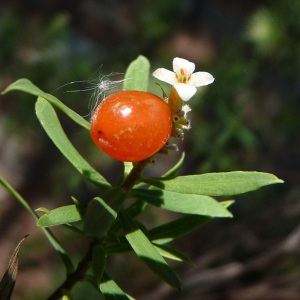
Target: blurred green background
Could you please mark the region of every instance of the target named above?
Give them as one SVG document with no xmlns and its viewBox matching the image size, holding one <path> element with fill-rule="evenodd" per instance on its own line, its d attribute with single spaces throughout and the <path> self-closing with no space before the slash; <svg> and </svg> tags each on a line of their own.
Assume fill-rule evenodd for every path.
<svg viewBox="0 0 300 300">
<path fill-rule="evenodd" d="M 147 169 L 150 174 L 160 174 L 175 162 L 182 151 L 186 151 L 186 158 L 181 174 L 190 174 L 236 170 L 254 170 L 273 173 L 285 181 L 285 185 L 268 187 L 259 191 L 236 197 L 236 202 L 231 209 L 235 217 L 231 220 L 214 220 L 198 231 L 178 241 L 175 245 L 195 262 L 194 266 L 171 263 L 181 276 L 184 288 L 182 292 L 177 292 L 160 282 L 130 254 L 110 259 L 110 272 L 125 291 L 138 299 L 284 299 L 300 299 L 300 137 L 300 1 L 212 0 L 161 1 L 139 0 L 117 1 L 76 0 L 71 1 L 3 0 L 0 5 L 0 91 L 18 78 L 26 77 L 46 92 L 52 93 L 88 120 L 95 99 L 93 95 L 101 79 L 119 80 L 128 64 L 140 54 L 148 56 L 154 70 L 158 67 L 171 68 L 172 59 L 177 56 L 196 62 L 196 70 L 210 72 L 215 78 L 215 83 L 203 89 L 188 103 L 191 107 L 192 129 L 185 134 L 185 141 L 179 144 L 180 152 L 171 154 L 168 160 L 164 157 L 158 159 L 158 164 Z M 0 97 L 0 174 L 14 186 L 34 208 L 44 206 L 50 209 L 71 202 L 71 195 L 83 201 L 88 200 L 98 192 L 80 177 L 47 138 L 34 115 L 34 97 L 15 92 Z M 43 299 L 63 280 L 64 272 L 59 259 L 28 214 L 0 186 L 0 277 L 5 271 L 11 251 L 23 235 L 30 233 L 20 252 L 20 268 L 13 299 Z M 83 155 L 91 163 L 113 183 L 118 181 L 122 172 L 121 165 L 99 152 L 90 140 L 88 133 L 63 116 L 59 115 L 69 137 Z M 70 232 L 55 227 L 54 231 L 63 242 L 63 246 L 78 260 L 86 243 Z M 143 222 L 150 226 L 162 223 L 177 215 L 152 209 L 144 217 Z M 151 78 L 150 91 L 160 94 L 160 90 Z"/>
</svg>

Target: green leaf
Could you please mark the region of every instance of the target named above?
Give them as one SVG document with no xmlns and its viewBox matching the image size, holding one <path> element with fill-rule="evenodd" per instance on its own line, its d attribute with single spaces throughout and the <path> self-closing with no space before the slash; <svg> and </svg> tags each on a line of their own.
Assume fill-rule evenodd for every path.
<svg viewBox="0 0 300 300">
<path fill-rule="evenodd" d="M 150 204 L 168 210 L 188 214 L 195 214 L 216 217 L 232 217 L 232 215 L 222 204 L 218 202 L 214 199 L 208 196 L 203 195 L 189 194 L 185 194 L 156 189 L 147 190 L 143 189 L 134 189 L 131 193 L 132 196 L 145 201 Z"/>
<path fill-rule="evenodd" d="M 74 300 L 74 298 L 72 296 L 71 292 L 67 290 L 63 290 L 62 292 L 63 294 L 63 298 L 62 296 L 61 300 Z"/>
<path fill-rule="evenodd" d="M 179 237 L 184 236 L 193 231 L 201 227 L 211 220 L 213 218 L 208 216 L 192 215 L 188 215 L 167 223 L 151 229 L 148 232 L 149 239 L 156 244 L 164 244 L 172 241 Z M 234 201 L 229 200 L 220 202 L 224 207 L 228 208 Z"/>
<path fill-rule="evenodd" d="M 136 60 L 133 61 L 129 66 L 125 74 L 125 80 L 123 88 L 125 90 L 132 90 L 147 91 L 148 83 L 149 78 L 150 64 L 147 58 L 141 55 L 139 55 Z"/>
<path fill-rule="evenodd" d="M 126 232 L 126 238 L 134 251 L 137 255 L 154 273 L 158 275 L 166 282 L 177 289 L 181 289 L 181 284 L 178 278 L 174 272 L 169 266 L 163 258 L 158 252 L 143 232 L 131 218 L 123 212 L 121 212 L 120 217 L 123 225 Z"/>
<path fill-rule="evenodd" d="M 5 94 L 11 91 L 16 90 L 22 91 L 45 99 L 51 103 L 53 105 L 59 109 L 72 119 L 75 122 L 88 130 L 90 129 L 90 123 L 83 118 L 78 114 L 72 110 L 55 97 L 53 95 L 46 93 L 41 90 L 30 81 L 27 79 L 19 79 L 7 87 L 1 94 Z"/>
<path fill-rule="evenodd" d="M 93 276 L 85 276 L 83 280 L 81 281 L 77 281 L 77 282 L 71 291 L 72 297 L 73 300 L 91 299 L 94 300 L 106 300 L 106 299 L 101 293 L 99 288 L 95 283 L 93 280 L 95 278 L 88 278 Z M 47 299 L 51 299 L 50 297 Z M 54 298 L 52 299 L 56 299 L 58 298 Z"/>
<path fill-rule="evenodd" d="M 80 207 L 76 205 L 66 205 L 68 206 L 63 206 L 52 210 L 40 217 L 37 223 L 38 228 L 39 227 L 47 227 L 54 226 L 76 222 L 82 220 L 82 216 L 84 212 L 83 208 Z"/>
<path fill-rule="evenodd" d="M 53 235 L 48 229 L 49 228 L 41 228 L 44 233 L 51 244 L 60 256 L 66 268 L 68 274 L 74 271 L 74 268 L 72 263 L 68 255 L 61 245 L 58 242 Z M 5 180 L 0 175 L 0 184 L 18 201 L 33 217 L 37 222 L 40 219 L 22 196 Z"/>
<path fill-rule="evenodd" d="M 118 254 L 131 251 L 132 249 L 126 239 L 126 243 L 114 243 L 110 244 L 107 246 L 105 246 L 105 250 L 107 254 L 107 255 L 111 255 Z"/>
<path fill-rule="evenodd" d="M 163 178 L 168 179 L 174 178 L 177 174 L 184 161 L 185 155 L 185 154 L 183 151 L 182 154 L 178 162 L 168 171 L 162 176 Z"/>
<path fill-rule="evenodd" d="M 84 230 L 85 234 L 91 237 L 103 238 L 106 235 L 112 224 L 117 217 L 118 213 L 123 205 L 126 196 L 124 192 L 120 189 L 116 188 L 111 190 L 107 192 L 102 195 L 102 199 L 98 197 L 93 199 L 88 205 L 84 219 Z"/>
<path fill-rule="evenodd" d="M 116 282 L 109 278 L 107 274 L 104 274 L 103 279 L 99 286 L 100 288 L 101 293 L 104 295 L 106 300 L 135 300 L 134 298 L 122 291 L 122 290 L 116 283 Z"/>
<path fill-rule="evenodd" d="M 117 216 L 117 212 L 113 210 L 110 206 L 105 203 L 105 201 L 98 197 L 93 199 L 88 205 L 86 213 L 84 220 L 84 230 L 85 234 L 91 237 L 96 237 L 100 239 L 105 236 L 109 228 Z"/>
<path fill-rule="evenodd" d="M 210 173 L 198 175 L 180 176 L 173 179 L 166 180 L 158 178 L 143 179 L 144 182 L 165 190 L 175 192 L 186 194 L 193 194 L 213 196 L 230 196 L 244 193 L 256 190 L 264 186 L 280 183 L 284 183 L 273 174 L 258 172 L 253 172 L 233 171 L 235 172 L 214 173 Z"/>
<path fill-rule="evenodd" d="M 23 237 L 16 247 L 10 259 L 8 267 L 0 283 L 0 299 L 3 300 L 9 300 L 11 297 L 15 284 L 18 271 L 18 254 L 22 243 L 28 235 L 25 235 L 27 236 Z"/>
<path fill-rule="evenodd" d="M 182 262 L 187 262 L 185 263 L 193 264 L 191 260 L 179 251 L 171 247 L 166 246 L 164 245 L 154 244 L 154 245 L 157 250 L 163 257 L 174 260 Z"/>
<path fill-rule="evenodd" d="M 37 212 L 43 212 L 41 213 L 46 214 L 50 213 L 50 210 L 44 207 L 41 207 L 34 210 Z"/>
<path fill-rule="evenodd" d="M 135 202 L 125 209 L 126 213 L 130 215 L 133 218 L 140 214 L 145 210 L 148 205 L 146 202 L 142 201 L 135 201 Z M 122 227 L 122 225 L 119 219 L 117 219 L 112 225 L 112 226 L 110 229 L 110 233 L 119 231 Z"/>
<path fill-rule="evenodd" d="M 81 174 L 86 178 L 93 183 L 106 189 L 111 185 L 107 182 L 101 174 L 98 173 L 95 169 L 91 167 L 89 163 L 79 154 L 70 141 L 63 130 L 56 114 L 53 108 L 50 103 L 43 98 L 39 97 L 36 103 L 36 113 L 39 120 L 44 129 L 48 135 L 52 140 L 57 147 L 62 153 Z"/>
<path fill-rule="evenodd" d="M 106 263 L 106 257 L 107 259 L 106 253 L 103 247 L 98 245 L 96 246 L 94 246 L 92 256 L 92 268 L 96 283 L 99 284 L 101 281 L 104 271 Z"/>
<path fill-rule="evenodd" d="M 124 162 L 124 178 L 126 178 L 133 168 L 134 166 L 132 162 Z"/>
<path fill-rule="evenodd" d="M 148 233 L 149 239 L 157 244 L 164 244 L 172 241 L 179 237 L 184 236 L 189 233 L 205 225 L 209 221 L 213 218 L 206 216 L 193 215 L 189 215 L 178 219 L 151 229 Z"/>
</svg>

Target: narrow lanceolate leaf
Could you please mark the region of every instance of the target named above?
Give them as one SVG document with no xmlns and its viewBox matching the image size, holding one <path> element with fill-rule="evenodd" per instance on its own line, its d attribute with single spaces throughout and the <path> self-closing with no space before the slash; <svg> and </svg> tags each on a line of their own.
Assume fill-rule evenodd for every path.
<svg viewBox="0 0 300 300">
<path fill-rule="evenodd" d="M 92 237 L 103 238 L 106 234 L 114 220 L 115 220 L 117 216 L 117 212 L 106 203 L 103 199 L 97 197 L 92 199 L 88 205 L 86 213 L 84 220 L 84 232 L 87 236 Z"/>
<path fill-rule="evenodd" d="M 19 243 L 15 249 L 10 259 L 8 267 L 0 283 L 0 299 L 3 300 L 9 300 L 11 297 L 14 287 L 15 284 L 18 271 L 18 254 L 22 243 L 28 235 L 26 235 Z"/>
<path fill-rule="evenodd" d="M 171 247 L 163 245 L 158 244 L 154 244 L 154 245 L 157 250 L 163 257 L 174 260 L 182 262 L 187 262 L 185 263 L 193 264 L 191 260 L 182 253 L 179 251 Z"/>
<path fill-rule="evenodd" d="M 102 280 L 99 287 L 101 292 L 105 297 L 106 300 L 135 300 L 124 292 L 122 290 L 116 283 L 116 282 L 106 276 L 105 275 L 105 279 Z"/>
<path fill-rule="evenodd" d="M 107 300 L 101 293 L 98 286 L 95 283 L 94 278 L 90 275 L 86 274 L 82 280 L 77 282 L 71 290 L 72 300 L 79 300 L 83 299 L 90 300 L 88 299 L 95 300 Z M 46 299 L 61 299 L 52 295 Z"/>
<path fill-rule="evenodd" d="M 273 174 L 258 172 L 253 172 L 233 171 L 235 172 L 214 173 L 210 173 L 198 175 L 181 176 L 171 179 L 167 179 L 163 180 L 154 178 L 147 179 L 143 179 L 143 181 L 165 190 L 175 192 L 186 194 L 193 194 L 213 196 L 230 196 L 244 193 L 256 190 L 264 186 L 280 183 L 284 183 Z"/>
<path fill-rule="evenodd" d="M 22 78 L 16 81 L 7 87 L 2 93 L 3 94 L 7 93 L 11 91 L 16 90 L 22 91 L 38 97 L 42 97 L 48 101 L 53 105 L 59 109 L 72 119 L 75 122 L 88 130 L 90 129 L 90 123 L 83 118 L 78 114 L 72 110 L 63 103 L 58 99 L 52 95 L 44 92 L 41 90 L 30 81 L 27 79 Z"/>
<path fill-rule="evenodd" d="M 122 223 L 124 228 L 126 232 L 126 238 L 134 251 L 137 255 L 154 273 L 158 275 L 166 282 L 177 289 L 181 289 L 181 284 L 178 278 L 174 272 L 155 248 L 155 247 L 149 240 L 145 235 L 142 230 L 140 230 L 134 220 L 133 220 L 124 213 L 120 213 Z"/>
<path fill-rule="evenodd" d="M 42 226 L 42 230 L 53 247 L 57 252 L 60 256 L 66 268 L 68 274 L 74 271 L 74 268 L 69 256 L 63 248 L 58 242 L 53 235 L 51 231 L 48 230 L 48 228 L 43 228 Z M 37 214 L 32 209 L 28 203 L 26 201 L 9 183 L 0 176 L 0 184 L 18 201 L 20 205 L 22 205 L 33 217 L 37 222 L 39 218 Z"/>
<path fill-rule="evenodd" d="M 106 189 L 110 186 L 103 176 L 96 171 L 78 152 L 67 137 L 65 133 L 51 104 L 43 98 L 39 97 L 36 103 L 36 113 L 39 120 L 44 129 L 48 135 L 52 140 L 56 146 L 62 153 L 79 172 L 86 178 L 90 181 Z"/>
<path fill-rule="evenodd" d="M 126 178 L 133 168 L 134 166 L 132 162 L 124 162 L 124 178 Z"/>
<path fill-rule="evenodd" d="M 126 197 L 126 195 L 121 189 L 117 188 L 106 192 L 102 195 L 102 198 L 96 197 L 88 204 L 85 216 L 84 217 L 84 230 L 85 234 L 91 237 L 95 237 L 101 239 L 106 235 L 112 224 L 117 217 L 118 213 L 122 207 Z"/>
<path fill-rule="evenodd" d="M 72 296 L 71 292 L 68 290 L 64 290 L 66 289 L 62 290 L 63 298 L 62 296 L 61 300 L 73 300 L 74 298 Z"/>
<path fill-rule="evenodd" d="M 212 218 L 207 216 L 193 215 L 189 215 L 178 219 L 151 229 L 148 234 L 151 241 L 157 244 L 163 244 L 168 243 L 197 229 L 201 227 L 211 220 Z"/>
<path fill-rule="evenodd" d="M 82 217 L 84 213 L 84 210 L 80 207 L 76 205 L 66 205 L 68 206 L 63 206 L 52 210 L 46 213 L 38 219 L 37 226 L 40 227 L 47 227 L 54 226 L 76 222 L 82 220 Z"/>
<path fill-rule="evenodd" d="M 148 203 L 162 208 L 168 210 L 188 214 L 195 214 L 216 217 L 232 217 L 232 215 L 222 204 L 218 202 L 214 199 L 208 196 L 203 195 L 189 194 L 185 194 L 156 189 L 144 190 L 146 189 L 135 189 L 131 192 L 133 196 Z"/>
<path fill-rule="evenodd" d="M 194 215 L 188 215 L 167 223 L 151 229 L 148 233 L 149 238 L 153 243 L 158 244 L 165 244 L 174 240 L 182 236 L 184 236 L 193 231 L 203 226 L 213 218 L 208 216 Z M 227 208 L 234 202 L 229 200 L 227 201 L 219 202 L 225 207 Z"/>
<path fill-rule="evenodd" d="M 173 178 L 178 175 L 177 174 L 184 161 L 185 155 L 185 154 L 183 151 L 182 154 L 180 158 L 176 164 L 162 176 L 163 178 L 168 179 Z"/>
<path fill-rule="evenodd" d="M 124 87 L 123 85 L 124 90 L 132 90 L 147 91 L 149 75 L 150 68 L 150 64 L 147 58 L 141 55 L 139 55 L 137 59 L 132 62 L 129 66 L 125 74 L 125 78 Z"/>
</svg>

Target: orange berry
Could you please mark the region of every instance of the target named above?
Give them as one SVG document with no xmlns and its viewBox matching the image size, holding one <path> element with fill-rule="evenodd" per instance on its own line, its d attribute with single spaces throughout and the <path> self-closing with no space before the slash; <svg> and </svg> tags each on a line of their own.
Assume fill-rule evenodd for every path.
<svg viewBox="0 0 300 300">
<path fill-rule="evenodd" d="M 91 119 L 91 136 L 96 146 L 110 156 L 121 161 L 135 162 L 143 160 L 150 157 L 161 149 L 167 142 L 170 136 L 172 129 L 172 119 L 170 110 L 168 106 L 162 99 L 155 95 L 147 92 L 137 91 L 122 91 L 113 94 L 104 99 L 97 107 Z"/>
</svg>

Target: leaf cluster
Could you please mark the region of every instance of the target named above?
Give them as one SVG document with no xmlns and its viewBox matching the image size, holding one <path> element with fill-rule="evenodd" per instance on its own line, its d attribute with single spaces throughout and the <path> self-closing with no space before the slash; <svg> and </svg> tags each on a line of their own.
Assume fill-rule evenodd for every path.
<svg viewBox="0 0 300 300">
<path fill-rule="evenodd" d="M 141 162 L 134 164 L 124 163 L 124 173 L 123 178 L 117 186 L 112 186 L 101 173 L 91 166 L 87 160 L 79 153 L 67 136 L 55 111 L 59 110 L 84 129 L 89 130 L 90 126 L 89 122 L 52 95 L 44 92 L 27 79 L 20 79 L 9 86 L 3 93 L 18 90 L 36 96 L 35 112 L 40 123 L 48 136 L 64 156 L 84 178 L 99 188 L 99 195 L 85 205 L 73 197 L 74 204 L 58 207 L 50 211 L 44 207 L 36 210 L 43 215 L 37 215 L 22 197 L 1 177 L 1 183 L 33 216 L 37 222 L 37 226 L 43 230 L 50 242 L 62 258 L 66 268 L 66 280 L 53 294 L 49 299 L 57 299 L 64 295 L 68 300 L 71 296 L 70 291 L 77 282 L 84 279 L 95 287 L 99 299 L 131 299 L 106 272 L 107 256 L 133 251 L 150 269 L 167 283 L 177 289 L 181 289 L 181 284 L 176 274 L 168 264 L 166 259 L 190 263 L 192 262 L 182 253 L 170 246 L 169 243 L 199 228 L 212 219 L 218 217 L 233 217 L 228 208 L 234 200 L 219 201 L 213 197 L 228 197 L 256 190 L 267 185 L 283 182 L 272 174 L 256 172 L 245 172 L 239 171 L 223 173 L 211 173 L 196 175 L 178 176 L 177 174 L 184 160 L 184 155 L 164 176 L 152 178 L 143 177 L 141 173 L 147 162 Z M 63 225 L 90 240 L 90 247 L 78 266 L 74 268 L 72 261 L 66 252 L 48 229 L 48 227 Z M 148 60 L 140 55 L 128 68 L 125 76 L 124 89 L 147 90 L 150 65 Z M 166 210 L 179 213 L 179 217 L 174 220 L 153 228 L 147 228 L 142 224 L 136 221 L 136 217 L 151 205 Z M 92 269 L 92 275 L 88 276 L 88 269 Z"/>
</svg>

